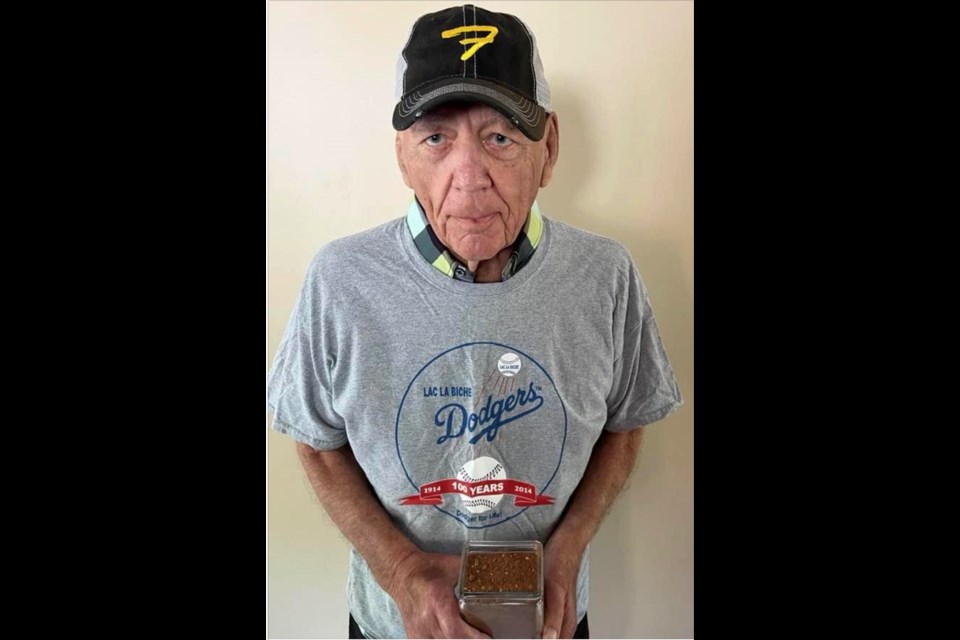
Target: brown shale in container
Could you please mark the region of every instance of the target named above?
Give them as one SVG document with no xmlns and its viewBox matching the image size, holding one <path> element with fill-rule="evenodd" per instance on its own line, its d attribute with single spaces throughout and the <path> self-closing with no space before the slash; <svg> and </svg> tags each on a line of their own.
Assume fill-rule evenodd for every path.
<svg viewBox="0 0 960 640">
<path fill-rule="evenodd" d="M 464 591 L 473 593 L 482 592 L 536 592 L 538 588 L 537 557 L 535 553 L 525 552 L 480 552 L 467 554 L 467 569 L 464 581 Z"/>
</svg>

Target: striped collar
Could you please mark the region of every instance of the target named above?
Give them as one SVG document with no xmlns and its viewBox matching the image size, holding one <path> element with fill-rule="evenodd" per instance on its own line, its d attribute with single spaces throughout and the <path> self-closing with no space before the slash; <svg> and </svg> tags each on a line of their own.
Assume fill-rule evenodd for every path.
<svg viewBox="0 0 960 640">
<path fill-rule="evenodd" d="M 473 282 L 475 275 L 464 265 L 455 259 L 450 252 L 438 239 L 416 198 L 414 198 L 409 207 L 406 218 L 408 228 L 421 255 L 436 268 L 443 273 L 458 280 Z M 524 266 L 530 259 L 542 238 L 543 224 L 542 218 L 538 205 L 534 202 L 524 225 L 513 246 L 513 250 L 502 271 L 502 281 L 506 281 Z"/>
</svg>

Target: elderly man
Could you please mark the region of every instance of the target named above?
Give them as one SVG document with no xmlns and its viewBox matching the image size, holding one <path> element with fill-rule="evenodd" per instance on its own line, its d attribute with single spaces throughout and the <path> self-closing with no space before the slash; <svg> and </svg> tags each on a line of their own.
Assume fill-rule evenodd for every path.
<svg viewBox="0 0 960 640">
<path fill-rule="evenodd" d="M 633 467 L 641 441 L 642 426 L 666 417 L 683 402 L 659 335 L 647 294 L 630 256 L 621 244 L 543 216 L 536 202 L 537 191 L 550 183 L 559 154 L 559 128 L 532 31 L 516 17 L 468 5 L 424 15 L 413 25 L 398 65 L 395 150 L 401 176 L 414 195 L 405 216 L 370 230 L 329 243 L 313 258 L 269 374 L 268 397 L 274 428 L 296 440 L 300 460 L 322 505 L 352 545 L 348 590 L 350 637 L 488 637 L 461 618 L 454 592 L 463 544 L 468 540 L 540 540 L 544 545 L 544 637 L 587 637 L 588 544 Z M 481 483 L 483 496 L 465 492 L 466 483 Z"/>
</svg>

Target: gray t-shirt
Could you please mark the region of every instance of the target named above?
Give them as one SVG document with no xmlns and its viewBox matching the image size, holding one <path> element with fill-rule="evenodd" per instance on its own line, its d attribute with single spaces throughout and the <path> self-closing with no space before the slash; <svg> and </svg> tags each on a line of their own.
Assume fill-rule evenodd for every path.
<svg viewBox="0 0 960 640">
<path fill-rule="evenodd" d="M 544 237 L 529 263 L 506 282 L 484 284 L 464 283 L 442 274 L 421 257 L 402 218 L 324 246 L 312 260 L 268 376 L 268 408 L 274 417 L 273 428 L 319 450 L 336 448 L 349 444 L 378 498 L 401 531 L 424 551 L 459 554 L 465 540 L 539 540 L 546 543 L 587 465 L 593 447 L 602 430 L 625 431 L 660 420 L 684 402 L 663 347 L 644 285 L 627 250 L 617 242 L 544 217 Z M 404 638 L 405 632 L 396 604 L 377 584 L 362 557 L 353 549 L 347 590 L 349 609 L 367 636 Z M 585 552 L 578 581 L 577 618 L 581 620 L 588 606 L 588 556 Z"/>
</svg>

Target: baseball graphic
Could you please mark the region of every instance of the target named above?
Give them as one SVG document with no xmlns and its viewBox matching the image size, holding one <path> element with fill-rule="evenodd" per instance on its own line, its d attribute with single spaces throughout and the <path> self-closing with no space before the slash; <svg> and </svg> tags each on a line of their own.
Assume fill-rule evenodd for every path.
<svg viewBox="0 0 960 640">
<path fill-rule="evenodd" d="M 477 482 L 489 480 L 506 479 L 506 474 L 502 464 L 490 457 L 482 456 L 466 463 L 457 471 L 457 478 L 466 482 Z M 473 498 L 462 495 L 460 496 L 466 509 L 470 512 L 476 514 L 483 513 L 496 507 L 503 498 L 503 494 L 486 494 Z"/>
<path fill-rule="evenodd" d="M 521 365 L 520 357 L 516 353 L 507 352 L 501 356 L 498 362 L 498 368 L 501 374 L 506 377 L 513 377 L 520 371 Z"/>
</svg>

